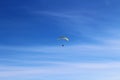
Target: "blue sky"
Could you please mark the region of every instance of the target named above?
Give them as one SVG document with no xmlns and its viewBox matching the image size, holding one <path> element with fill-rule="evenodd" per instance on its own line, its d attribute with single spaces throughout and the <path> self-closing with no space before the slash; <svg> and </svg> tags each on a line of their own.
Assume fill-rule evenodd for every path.
<svg viewBox="0 0 120 80">
<path fill-rule="evenodd" d="M 86 80 L 120 80 L 119 73 L 120 75 L 120 26 L 120 4 L 120 0 L 2 0 L 0 3 L 0 80 L 67 80 L 81 80 L 79 79 Z M 62 41 L 58 41 L 57 38 L 62 35 L 66 35 L 65 36 L 69 37 L 70 41 L 65 43 L 65 47 L 61 47 Z"/>
</svg>

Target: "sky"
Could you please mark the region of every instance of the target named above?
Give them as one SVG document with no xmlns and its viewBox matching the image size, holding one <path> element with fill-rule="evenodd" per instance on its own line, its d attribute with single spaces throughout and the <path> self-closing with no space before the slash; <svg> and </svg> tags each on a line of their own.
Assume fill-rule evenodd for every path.
<svg viewBox="0 0 120 80">
<path fill-rule="evenodd" d="M 120 26 L 120 0 L 1 0 L 0 3 L 0 80 L 120 80 L 120 75 L 119 77 L 120 71 Z M 60 36 L 67 36 L 70 40 L 69 42 L 65 42 L 57 40 Z M 65 44 L 65 46 L 61 47 L 62 44 Z"/>
</svg>

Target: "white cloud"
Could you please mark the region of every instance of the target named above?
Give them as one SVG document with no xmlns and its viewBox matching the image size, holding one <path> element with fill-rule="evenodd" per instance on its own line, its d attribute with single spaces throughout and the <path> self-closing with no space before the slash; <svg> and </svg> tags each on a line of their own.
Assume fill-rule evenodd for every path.
<svg viewBox="0 0 120 80">
<path fill-rule="evenodd" d="M 63 55 L 67 54 L 71 55 L 74 54 L 78 54 L 83 55 L 81 54 L 88 55 L 86 54 L 91 55 L 100 55 L 104 54 L 104 55 L 109 53 L 109 55 L 111 54 L 118 55 L 118 54 L 120 51 L 120 45 L 119 47 L 120 41 L 118 40 L 105 40 L 103 41 L 104 43 L 105 44 L 97 45 L 98 44 L 94 45 L 90 44 L 92 45 L 74 45 L 62 47 L 60 46 L 39 46 L 25 47 L 19 47 L 5 46 L 0 46 L 1 51 L 2 50 L 6 50 L 21 51 L 36 52 L 50 53 L 59 54 L 65 54 Z"/>
<path fill-rule="evenodd" d="M 62 12 L 61 14 L 61 12 L 57 12 L 45 11 L 36 11 L 35 14 L 44 15 L 46 15 L 56 17 L 69 18 L 76 17 L 73 15 L 68 15 Z"/>
<path fill-rule="evenodd" d="M 22 67 L 18 66 L 20 67 L 14 66 L 0 66 L 0 69 L 7 69 L 3 71 L 0 71 L 0 77 L 10 77 L 14 76 L 15 77 L 20 76 L 18 77 L 23 76 L 28 76 L 32 75 L 30 76 L 39 75 L 67 75 L 72 74 L 70 75 L 75 74 L 80 74 L 86 72 L 84 73 L 89 73 L 91 72 L 93 74 L 98 71 L 99 72 L 103 72 L 108 73 L 105 71 L 110 71 L 110 72 L 118 70 L 116 71 L 119 71 L 120 69 L 120 62 L 113 62 L 97 63 L 71 63 L 67 62 L 59 63 L 60 62 L 56 63 L 61 65 L 55 66 L 53 66 L 49 67 L 51 66 L 42 67 L 38 66 L 40 67 Z"/>
</svg>

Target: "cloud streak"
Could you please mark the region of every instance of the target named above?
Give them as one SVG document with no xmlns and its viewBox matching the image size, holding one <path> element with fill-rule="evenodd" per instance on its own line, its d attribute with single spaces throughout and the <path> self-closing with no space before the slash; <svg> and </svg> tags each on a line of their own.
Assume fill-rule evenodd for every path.
<svg viewBox="0 0 120 80">
<path fill-rule="evenodd" d="M 18 77 L 23 76 L 28 76 L 33 75 L 31 76 L 36 75 L 52 75 L 59 74 L 57 75 L 63 74 L 61 75 L 76 74 L 80 74 L 82 72 L 89 72 L 93 71 L 91 72 L 98 71 L 105 71 L 112 70 L 110 71 L 115 70 L 120 70 L 120 62 L 115 62 L 99 63 L 74 63 L 64 62 L 60 63 L 62 62 L 58 62 L 56 63 L 60 65 L 49 67 L 24 67 L 8 66 L 0 66 L 0 69 L 4 69 L 4 71 L 0 71 L 0 77 L 10 77 L 14 76 L 15 77 L 20 76 Z"/>
</svg>

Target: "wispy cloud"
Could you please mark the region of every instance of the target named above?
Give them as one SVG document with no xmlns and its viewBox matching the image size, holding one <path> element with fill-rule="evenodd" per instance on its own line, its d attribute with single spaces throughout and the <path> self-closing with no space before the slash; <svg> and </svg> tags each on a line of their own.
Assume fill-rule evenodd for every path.
<svg viewBox="0 0 120 80">
<path fill-rule="evenodd" d="M 62 12 L 58 11 L 34 11 L 34 14 L 38 14 L 38 16 L 42 15 L 47 16 L 56 17 L 60 22 L 61 17 L 63 19 L 61 20 L 62 22 L 67 21 L 65 22 L 79 23 L 93 22 L 95 22 L 95 19 L 92 17 L 91 17 L 94 13 L 94 11 L 91 12 L 93 13 L 91 13 L 87 11 L 78 11 L 80 10 L 74 11 L 75 10 L 71 11 L 72 10 L 68 11 L 60 11 Z M 90 15 L 85 15 L 85 14 L 89 14 Z"/>
<path fill-rule="evenodd" d="M 20 76 L 26 76 L 33 75 L 31 76 L 38 75 L 51 75 L 60 74 L 64 75 L 67 74 L 65 75 L 72 74 L 80 74 L 82 72 L 89 72 L 100 71 L 98 72 L 103 71 L 103 72 L 105 71 L 112 70 L 110 71 L 118 69 L 116 70 L 119 70 L 120 68 L 120 64 L 119 62 L 115 62 L 99 63 L 69 63 L 67 62 L 59 63 L 60 62 L 56 63 L 61 65 L 55 66 L 51 66 L 53 67 L 47 66 L 49 67 L 22 67 L 6 66 L 0 66 L 1 69 L 7 69 L 3 71 L 0 71 L 0 76 L 3 77 L 8 77 L 15 76 L 13 77 Z"/>
<path fill-rule="evenodd" d="M 45 15 L 56 17 L 68 18 L 72 18 L 76 16 L 72 15 L 70 15 L 63 13 L 57 12 L 45 11 L 36 11 L 35 13 L 39 15 L 43 15 L 47 16 Z"/>
<path fill-rule="evenodd" d="M 115 32 L 119 27 L 118 28 L 119 24 L 115 22 L 117 21 L 116 20 L 111 22 L 110 20 L 112 19 L 112 20 L 114 19 L 113 16 L 111 16 L 107 14 L 100 13 L 99 11 L 95 10 L 96 11 L 92 10 L 75 10 L 77 11 L 73 10 L 73 11 L 71 10 L 69 11 L 58 11 L 60 12 L 54 11 L 35 11 L 34 14 L 42 15 L 46 16 L 50 16 L 55 17 L 59 20 L 60 24 L 58 25 L 62 26 L 60 27 L 65 26 L 64 29 L 64 30 L 68 32 L 72 35 L 77 36 L 81 36 L 77 34 L 80 34 L 85 37 L 91 38 L 97 40 L 95 39 L 99 37 L 97 36 L 102 37 L 106 37 L 111 35 L 108 31 L 112 30 L 110 31 L 112 32 L 114 26 L 115 31 L 114 29 Z M 67 31 L 68 29 L 69 27 L 69 31 Z M 62 20 L 59 19 L 62 18 Z"/>
<path fill-rule="evenodd" d="M 9 50 L 24 51 L 39 52 L 42 52 L 49 53 L 47 52 L 52 53 L 57 53 L 55 52 L 60 53 L 74 53 L 72 52 L 77 53 L 83 51 L 88 51 L 86 52 L 91 51 L 95 51 L 104 50 L 109 51 L 107 50 L 111 51 L 114 50 L 112 51 L 117 50 L 119 50 L 120 48 L 119 44 L 120 44 L 119 38 L 118 40 L 110 39 L 112 40 L 100 40 L 105 43 L 100 45 L 98 44 L 99 45 L 96 44 L 92 45 L 94 44 L 84 45 L 78 45 L 80 44 L 76 45 L 66 46 L 63 48 L 59 46 L 43 46 L 45 47 L 41 46 L 37 46 L 27 47 L 23 47 L 15 46 L 17 47 L 11 46 L 0 46 L 0 49 L 3 50 Z"/>
</svg>

